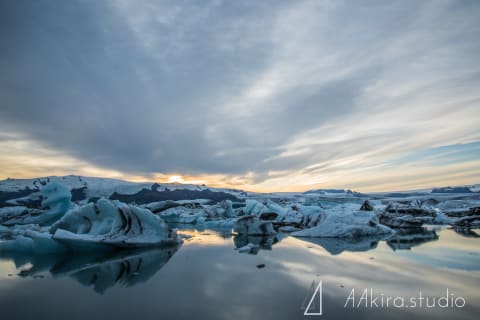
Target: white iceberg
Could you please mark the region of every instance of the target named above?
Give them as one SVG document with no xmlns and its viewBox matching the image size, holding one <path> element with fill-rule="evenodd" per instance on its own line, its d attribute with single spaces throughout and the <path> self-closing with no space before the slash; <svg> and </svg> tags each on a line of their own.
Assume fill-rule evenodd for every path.
<svg viewBox="0 0 480 320">
<path fill-rule="evenodd" d="M 176 234 L 176 230 L 171 229 L 162 219 L 148 210 L 141 208 L 125 204 L 118 201 L 113 201 L 102 198 L 95 203 L 91 203 L 81 207 L 71 210 L 52 226 L 50 231 L 53 235 L 52 238 L 64 244 L 73 249 L 87 249 L 94 245 L 112 247 L 144 247 L 176 244 L 180 241 Z"/>
<path fill-rule="evenodd" d="M 73 207 L 71 200 L 71 193 L 69 189 L 57 182 L 51 182 L 41 188 L 42 198 L 43 196 L 42 207 L 46 210 L 32 209 L 22 206 L 5 207 L 0 209 L 0 223 L 7 226 L 33 224 L 48 225 L 54 222 L 64 215 L 67 211 Z"/>
<path fill-rule="evenodd" d="M 11 237 L 0 241 L 0 252 L 19 252 L 41 254 L 46 254 L 63 252 L 67 251 L 67 247 L 66 247 L 52 238 L 50 233 L 46 232 L 33 231 L 29 230 L 18 230 L 11 232 Z"/>
<path fill-rule="evenodd" d="M 68 188 L 57 182 L 50 182 L 41 189 L 42 195 L 43 196 L 42 207 L 48 209 L 42 216 L 53 220 L 57 219 L 63 216 L 68 210 L 72 208 L 72 204 L 71 200 L 72 196 L 70 191 Z"/>
<path fill-rule="evenodd" d="M 318 226 L 291 233 L 292 236 L 301 237 L 314 237 L 337 238 L 355 238 L 365 236 L 370 236 L 386 234 L 391 234 L 395 233 L 392 229 L 379 223 L 378 218 L 375 214 L 369 211 L 355 211 L 351 212 L 333 211 L 327 215 L 324 221 L 318 225 Z"/>
<path fill-rule="evenodd" d="M 266 212 L 267 210 L 266 206 L 260 202 L 256 200 L 251 199 L 247 199 L 245 202 L 245 206 L 243 210 L 244 215 L 258 215 L 263 212 Z"/>
<path fill-rule="evenodd" d="M 176 206 L 178 207 L 173 207 L 163 211 L 157 215 L 165 221 L 169 223 L 194 224 L 197 223 L 197 220 L 205 216 L 205 212 L 201 209 L 197 208 L 192 208 L 184 206 Z"/>
<path fill-rule="evenodd" d="M 206 205 L 202 207 L 208 217 L 213 218 L 230 218 L 235 216 L 235 211 L 233 207 L 232 201 L 227 199 L 227 200 L 222 201 L 215 205 L 210 206 Z"/>
</svg>

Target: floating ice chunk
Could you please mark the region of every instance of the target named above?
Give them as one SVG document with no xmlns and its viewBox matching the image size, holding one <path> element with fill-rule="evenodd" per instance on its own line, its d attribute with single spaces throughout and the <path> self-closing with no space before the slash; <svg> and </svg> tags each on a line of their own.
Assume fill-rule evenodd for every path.
<svg viewBox="0 0 480 320">
<path fill-rule="evenodd" d="M 452 219 L 445 214 L 443 213 L 437 212 L 435 217 L 432 222 L 435 224 L 448 224 L 452 223 Z"/>
<path fill-rule="evenodd" d="M 272 235 L 276 234 L 271 221 L 265 221 L 261 220 L 255 216 L 245 216 L 238 218 L 234 225 L 234 231 L 240 234 L 257 235 Z"/>
<path fill-rule="evenodd" d="M 371 203 L 367 200 L 366 199 L 360 208 L 360 210 L 365 211 L 373 211 L 374 209 L 374 207 L 370 204 Z"/>
<path fill-rule="evenodd" d="M 0 208 L 0 218 L 3 224 L 4 224 L 4 219 L 5 221 L 7 220 L 11 217 L 17 216 L 25 212 L 26 211 L 28 211 L 28 208 L 24 206 L 9 206 L 11 207 L 6 207 Z"/>
<path fill-rule="evenodd" d="M 448 216 L 454 217 L 458 217 L 462 216 L 469 215 L 470 208 L 472 208 L 480 206 L 480 201 L 476 200 L 469 200 L 464 199 L 460 200 L 449 200 L 443 201 L 436 206 L 440 211 Z"/>
<path fill-rule="evenodd" d="M 202 209 L 194 208 L 190 208 L 183 206 L 177 206 L 179 207 L 174 207 L 161 212 L 158 216 L 159 216 L 165 221 L 169 223 L 195 224 L 199 218 L 204 217 L 206 213 Z"/>
<path fill-rule="evenodd" d="M 12 251 L 25 252 L 32 252 L 33 248 L 33 241 L 31 238 L 23 236 L 19 236 L 13 239 L 7 239 L 0 241 L 0 252 L 8 252 Z"/>
<path fill-rule="evenodd" d="M 144 207 L 146 208 L 154 213 L 158 213 L 165 210 L 176 207 L 180 206 L 181 204 L 175 201 L 169 200 L 165 200 L 167 201 L 162 201 L 154 202 L 147 204 Z"/>
<path fill-rule="evenodd" d="M 325 220 L 326 216 L 325 210 L 317 206 L 310 206 L 296 205 L 302 218 L 302 225 L 306 227 L 312 227 L 317 225 Z"/>
<path fill-rule="evenodd" d="M 256 200 L 251 199 L 247 199 L 245 202 L 245 206 L 243 209 L 243 211 L 245 215 L 258 215 L 261 213 L 266 211 L 267 209 L 265 205 L 260 202 Z"/>
<path fill-rule="evenodd" d="M 43 213 L 44 215 L 44 210 L 35 209 L 31 209 L 23 206 L 14 206 L 12 207 L 8 207 L 0 208 L 0 224 L 7 226 L 19 225 L 23 225 L 42 222 L 44 218 Z"/>
<path fill-rule="evenodd" d="M 245 207 L 243 209 L 244 215 L 253 215 L 258 216 L 264 213 L 275 213 L 277 216 L 282 217 L 289 213 L 289 208 L 282 207 L 282 206 L 270 200 L 268 200 L 263 203 L 256 200 L 251 199 L 247 199 L 245 203 Z"/>
<path fill-rule="evenodd" d="M 205 205 L 203 208 L 207 216 L 213 218 L 230 218 L 235 216 L 235 211 L 233 207 L 232 201 L 227 199 L 215 205 L 211 206 L 209 206 Z"/>
<path fill-rule="evenodd" d="M 22 234 L 16 236 L 9 239 L 0 241 L 0 251 L 17 252 L 36 253 L 40 254 L 53 253 L 64 252 L 67 248 L 63 245 L 50 237 L 52 236 L 47 232 L 27 231 Z"/>
<path fill-rule="evenodd" d="M 50 182 L 41 189 L 43 197 L 42 205 L 46 210 L 31 209 L 21 206 L 9 207 L 0 209 L 0 223 L 8 226 L 17 225 L 33 224 L 48 225 L 54 222 L 64 215 L 73 205 L 71 202 L 71 193 L 69 189 L 57 182 Z"/>
<path fill-rule="evenodd" d="M 480 214 L 475 214 L 477 215 L 470 215 L 462 217 L 451 219 L 451 224 L 455 226 L 455 227 L 466 228 L 479 228 L 480 226 Z"/>
<path fill-rule="evenodd" d="M 266 209 L 267 207 L 268 212 L 272 212 L 277 214 L 279 217 L 283 217 L 289 213 L 290 209 L 288 208 L 283 207 L 276 203 L 270 200 L 268 200 L 265 205 Z"/>
<path fill-rule="evenodd" d="M 326 219 L 317 226 L 290 234 L 299 237 L 315 237 L 338 238 L 354 238 L 364 236 L 368 236 L 394 233 L 394 231 L 388 227 L 380 224 L 377 217 L 374 213 L 367 211 L 359 211 L 349 212 L 333 211 L 327 215 Z"/>
<path fill-rule="evenodd" d="M 380 216 L 380 221 L 381 223 L 391 227 L 398 227 L 402 228 L 415 227 L 421 227 L 425 223 L 433 223 L 436 213 L 431 209 L 422 207 L 419 203 L 409 203 L 405 204 L 396 202 L 392 202 L 386 207 L 384 211 Z"/>
<path fill-rule="evenodd" d="M 54 221 L 58 219 L 64 215 L 68 210 L 72 208 L 71 198 L 72 196 L 70 191 L 68 188 L 57 182 L 50 182 L 41 189 L 43 197 L 42 206 L 48 210 L 39 217 L 38 221 L 32 222 L 42 224 Z"/>
<path fill-rule="evenodd" d="M 142 247 L 175 244 L 179 241 L 176 232 L 169 227 L 162 219 L 148 210 L 141 208 L 125 204 L 118 201 L 111 201 L 102 198 L 95 203 L 91 203 L 81 207 L 71 210 L 52 226 L 51 230 L 54 239 L 65 244 L 70 248 L 79 250 L 88 249 L 93 245 L 99 246 L 130 247 Z"/>
</svg>

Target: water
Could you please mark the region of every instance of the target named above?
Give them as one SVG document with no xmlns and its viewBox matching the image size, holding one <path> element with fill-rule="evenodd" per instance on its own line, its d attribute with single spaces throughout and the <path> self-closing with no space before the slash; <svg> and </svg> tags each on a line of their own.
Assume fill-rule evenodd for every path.
<svg viewBox="0 0 480 320">
<path fill-rule="evenodd" d="M 0 307 L 2 319 L 193 319 L 349 319 L 421 318 L 426 319 L 477 319 L 480 314 L 480 239 L 473 234 L 460 234 L 448 229 L 426 230 L 416 233 L 416 240 L 411 240 L 411 235 L 389 242 L 366 239 L 361 242 L 348 242 L 336 240 L 318 240 L 314 243 L 288 237 L 282 239 L 233 237 L 229 234 L 208 230 L 202 232 L 188 229 L 181 232 L 194 236 L 178 248 L 110 254 L 35 257 L 3 254 L 0 259 Z M 445 308 L 411 307 L 378 307 L 352 306 L 351 299 L 347 300 L 353 289 L 357 303 L 364 289 L 370 290 L 376 296 L 402 297 L 406 300 L 418 296 L 420 291 L 425 296 L 445 296 L 448 287 L 450 300 L 461 297 L 467 304 L 462 308 L 449 306 Z M 302 307 L 308 303 L 318 282 L 322 280 L 322 316 L 305 316 Z M 255 254 L 238 253 L 234 248 L 247 242 L 262 244 L 262 248 Z M 320 301 L 316 294 L 310 312 L 318 311 Z"/>
</svg>

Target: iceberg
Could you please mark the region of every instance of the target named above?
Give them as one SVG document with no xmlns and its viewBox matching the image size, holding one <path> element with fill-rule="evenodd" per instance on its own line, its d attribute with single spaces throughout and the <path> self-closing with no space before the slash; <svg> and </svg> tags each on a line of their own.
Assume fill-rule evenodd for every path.
<svg viewBox="0 0 480 320">
<path fill-rule="evenodd" d="M 73 207 L 71 200 L 71 193 L 69 189 L 57 182 L 50 182 L 41 188 L 42 198 L 43 196 L 42 207 L 46 210 L 32 209 L 22 206 L 6 207 L 0 209 L 0 223 L 6 226 L 23 225 L 31 224 L 48 225 L 54 222 L 64 215 L 67 211 Z"/>
<path fill-rule="evenodd" d="M 195 224 L 199 218 L 204 218 L 205 214 L 203 210 L 196 208 L 192 208 L 184 206 L 176 206 L 178 207 L 173 207 L 165 210 L 158 214 L 158 216 L 168 223 L 192 224 Z"/>
<path fill-rule="evenodd" d="M 41 189 L 42 197 L 43 195 L 42 208 L 49 208 L 41 217 L 45 219 L 45 223 L 55 220 L 63 216 L 73 205 L 71 201 L 72 195 L 69 189 L 61 184 L 57 182 L 50 182 Z"/>
<path fill-rule="evenodd" d="M 406 203 L 392 202 L 386 207 L 384 211 L 380 216 L 380 221 L 381 223 L 391 227 L 406 228 L 412 227 L 415 228 L 421 227 L 425 223 L 433 223 L 436 216 L 436 212 L 428 208 L 422 207 L 420 203 Z"/>
<path fill-rule="evenodd" d="M 272 235 L 276 234 L 271 221 L 267 221 L 261 220 L 258 217 L 251 215 L 247 216 L 244 216 L 237 219 L 234 224 L 234 231 L 239 234 L 256 235 Z"/>
<path fill-rule="evenodd" d="M 12 206 L 8 207 L 0 208 L 0 224 L 4 226 L 9 226 L 22 224 L 22 225 L 26 224 L 30 224 L 37 216 L 44 213 L 44 210 L 34 209 L 30 209 L 24 206 Z"/>
<path fill-rule="evenodd" d="M 0 212 L 0 239 L 0 251 L 5 252 L 24 252 L 40 254 L 69 251 L 105 249 L 150 247 L 177 244 L 182 241 L 177 237 L 176 230 L 172 229 L 158 216 L 146 209 L 102 198 L 95 203 L 91 203 L 81 206 L 71 204 L 71 194 L 68 189 L 57 182 L 51 182 L 42 188 L 44 210 L 31 209 L 22 207 L 3 208 Z"/>
<path fill-rule="evenodd" d="M 349 212 L 333 211 L 327 215 L 324 221 L 317 226 L 299 231 L 291 233 L 292 236 L 298 237 L 343 238 L 355 238 L 365 236 L 370 236 L 387 234 L 391 234 L 395 233 L 392 229 L 379 223 L 378 218 L 375 213 L 368 211 L 357 211 Z"/>
<path fill-rule="evenodd" d="M 170 228 L 162 219 L 146 209 L 125 204 L 115 200 L 109 200 L 102 198 L 95 203 L 91 203 L 81 207 L 76 208 L 68 212 L 61 219 L 51 226 L 50 231 L 53 239 L 73 249 L 89 249 L 93 245 L 102 247 L 142 247 L 168 245 L 176 244 L 180 241 L 175 230 Z"/>
<path fill-rule="evenodd" d="M 370 204 L 371 203 L 367 200 L 366 199 L 360 208 L 360 210 L 365 211 L 373 211 L 374 209 L 374 207 Z"/>
<path fill-rule="evenodd" d="M 0 241 L 0 252 L 18 252 L 42 254 L 58 253 L 67 251 L 67 248 L 52 238 L 48 232 L 42 232 L 30 230 L 20 230 L 11 232 L 10 233 Z"/>
</svg>

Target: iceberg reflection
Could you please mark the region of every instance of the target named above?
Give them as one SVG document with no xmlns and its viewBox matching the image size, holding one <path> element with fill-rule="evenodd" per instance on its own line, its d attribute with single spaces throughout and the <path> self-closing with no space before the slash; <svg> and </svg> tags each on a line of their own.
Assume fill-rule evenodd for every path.
<svg viewBox="0 0 480 320">
<path fill-rule="evenodd" d="M 431 230 L 421 227 L 419 228 L 395 229 L 396 231 L 395 235 L 390 238 L 386 241 L 389 247 L 393 250 L 409 250 L 413 247 L 418 246 L 424 244 L 428 242 L 435 241 L 439 238 L 435 230 Z"/>
<path fill-rule="evenodd" d="M 156 274 L 169 260 L 173 256 L 180 246 L 165 247 L 145 250 L 122 250 L 111 252 L 99 252 L 88 254 L 43 255 L 31 256 L 20 254 L 10 254 L 3 257 L 11 259 L 19 271 L 18 276 L 23 277 L 41 277 L 43 272 L 48 271 L 54 278 L 67 276 L 77 280 L 81 285 L 92 287 L 96 293 L 102 294 L 108 289 L 118 285 L 126 287 L 131 287 L 148 280 Z"/>
<path fill-rule="evenodd" d="M 305 242 L 309 242 L 318 245 L 322 247 L 332 255 L 337 255 L 345 251 L 354 252 L 361 252 L 370 250 L 375 249 L 380 241 L 384 240 L 390 236 L 388 235 L 378 235 L 374 236 L 367 236 L 355 238 L 298 238 Z"/>
</svg>

